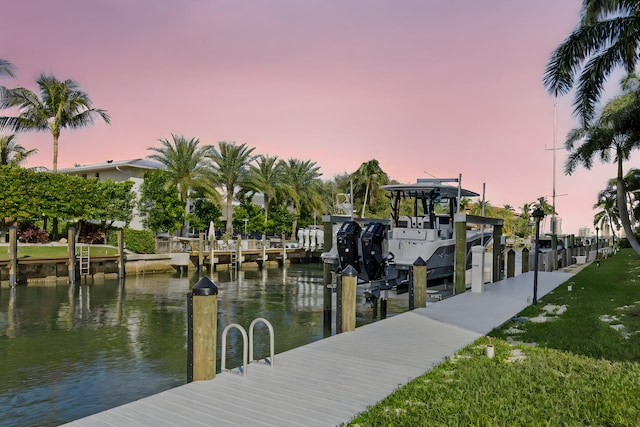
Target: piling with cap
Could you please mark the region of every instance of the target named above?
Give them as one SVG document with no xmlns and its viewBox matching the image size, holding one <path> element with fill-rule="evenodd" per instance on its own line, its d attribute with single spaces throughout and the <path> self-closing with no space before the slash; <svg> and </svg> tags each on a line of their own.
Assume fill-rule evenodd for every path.
<svg viewBox="0 0 640 427">
<path fill-rule="evenodd" d="M 217 318 L 218 304 L 217 297 L 219 288 L 207 277 L 202 277 L 188 294 L 188 345 L 187 382 L 214 379 L 216 373 Z"/>
<path fill-rule="evenodd" d="M 522 273 L 525 273 L 529 271 L 529 251 L 526 247 L 524 248 L 523 248 L 521 257 L 522 259 Z"/>
<path fill-rule="evenodd" d="M 511 248 L 507 253 L 507 277 L 509 278 L 514 277 L 515 273 L 515 251 Z"/>
</svg>

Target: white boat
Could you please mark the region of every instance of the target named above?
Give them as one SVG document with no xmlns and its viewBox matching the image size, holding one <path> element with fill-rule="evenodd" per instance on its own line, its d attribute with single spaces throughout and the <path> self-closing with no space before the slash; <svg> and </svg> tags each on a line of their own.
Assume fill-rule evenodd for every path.
<svg viewBox="0 0 640 427">
<path fill-rule="evenodd" d="M 344 222 L 336 234 L 335 245 L 337 249 L 339 267 L 343 270 L 350 264 L 358 271 L 361 282 L 384 282 L 383 287 L 400 289 L 408 282 L 413 264 L 420 258 L 427 263 L 428 283 L 432 284 L 451 279 L 454 274 L 455 250 L 455 238 L 454 215 L 458 212 L 459 200 L 463 197 L 476 197 L 480 194 L 449 184 L 459 179 L 420 179 L 414 184 L 382 185 L 390 200 L 392 209 L 390 221 L 362 220 L 352 220 Z M 483 233 L 479 231 L 467 231 L 467 267 L 470 267 L 470 247 L 477 245 L 486 245 L 491 239 L 491 233 Z M 325 263 L 331 257 L 325 254 Z"/>
</svg>

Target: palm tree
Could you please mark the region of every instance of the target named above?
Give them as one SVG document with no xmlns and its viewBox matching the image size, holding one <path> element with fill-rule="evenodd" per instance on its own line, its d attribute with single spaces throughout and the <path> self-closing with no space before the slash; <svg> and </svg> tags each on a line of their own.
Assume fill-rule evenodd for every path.
<svg viewBox="0 0 640 427">
<path fill-rule="evenodd" d="M 96 117 L 100 117 L 109 125 L 110 117 L 105 110 L 94 108 L 88 94 L 79 87 L 78 83 L 72 80 L 59 81 L 52 75 L 41 74 L 36 81 L 40 90 L 40 99 L 33 91 L 20 87 L 3 91 L 3 95 L 0 99 L 0 110 L 15 107 L 19 109 L 20 113 L 17 117 L 0 117 L 0 129 L 8 128 L 14 131 L 49 131 L 53 137 L 53 172 L 57 173 L 58 145 L 60 135 L 62 128 L 82 128 L 93 124 Z"/>
<path fill-rule="evenodd" d="M 2 76 L 15 77 L 13 64 L 10 62 L 1 58 L 0 59 L 0 76 Z"/>
<path fill-rule="evenodd" d="M 264 201 L 264 221 L 266 226 L 268 220 L 269 208 L 272 201 L 280 194 L 289 190 L 283 183 L 283 170 L 282 165 L 277 156 L 273 157 L 261 155 L 257 157 L 256 165 L 250 165 L 251 175 L 250 177 L 251 185 L 255 190 L 263 193 Z"/>
<path fill-rule="evenodd" d="M 165 165 L 170 176 L 170 182 L 177 186 L 180 199 L 183 204 L 186 213 L 189 213 L 188 199 L 189 195 L 192 190 L 200 190 L 209 195 L 213 195 L 216 191 L 210 186 L 206 176 L 207 170 L 205 164 L 206 156 L 212 148 L 207 145 L 198 148 L 200 141 L 196 138 L 187 139 L 183 136 L 177 136 L 172 134 L 172 141 L 163 138 L 159 140 L 161 147 L 148 147 L 148 149 L 157 153 L 147 157 L 158 161 Z M 184 223 L 180 234 L 184 235 L 186 223 Z"/>
<path fill-rule="evenodd" d="M 319 168 L 316 163 L 309 160 L 304 161 L 296 159 L 290 158 L 287 162 L 282 161 L 284 173 L 284 180 L 286 184 L 291 190 L 291 200 L 295 218 L 292 225 L 292 236 L 296 236 L 297 226 L 297 221 L 304 207 L 305 208 L 318 214 L 322 214 L 322 210 L 324 205 L 320 191 L 321 185 Z"/>
<path fill-rule="evenodd" d="M 0 135 L 0 165 L 18 166 L 30 156 L 37 153 L 37 149 L 26 150 L 24 147 L 15 142 L 15 134 L 11 134 L 9 135 Z"/>
<path fill-rule="evenodd" d="M 583 0 L 578 24 L 572 32 L 553 52 L 545 71 L 543 82 L 548 91 L 556 96 L 569 93 L 575 86 L 574 113 L 582 119 L 582 125 L 586 126 L 593 118 L 596 104 L 600 97 L 604 83 L 615 68 L 624 67 L 629 75 L 633 73 L 638 62 L 638 53 L 640 49 L 640 3 L 633 0 Z"/>
<path fill-rule="evenodd" d="M 238 145 L 234 142 L 222 141 L 218 143 L 218 148 L 212 147 L 208 157 L 214 162 L 214 169 L 212 173 L 212 178 L 215 183 L 222 186 L 226 193 L 226 232 L 233 233 L 232 216 L 232 204 L 236 185 L 248 185 L 249 178 L 248 173 L 250 163 L 258 157 L 251 154 L 255 149 L 255 147 L 248 148 L 245 143 Z"/>
<path fill-rule="evenodd" d="M 381 169 L 379 162 L 375 159 L 370 160 L 370 161 L 362 163 L 358 170 L 351 175 L 351 177 L 356 185 L 360 186 L 364 186 L 364 198 L 361 213 L 361 217 L 365 217 L 365 209 L 368 203 L 371 206 L 375 199 L 375 196 L 380 189 L 380 186 L 389 183 L 389 176 Z"/>
<path fill-rule="evenodd" d="M 617 206 L 617 199 L 616 180 L 610 180 L 606 188 L 598 193 L 597 202 L 593 207 L 595 209 L 600 209 L 594 216 L 594 227 L 599 225 L 603 230 L 606 223 L 610 228 L 615 241 L 616 236 L 616 231 L 620 229 L 620 223 Z"/>
<path fill-rule="evenodd" d="M 474 215 L 479 216 L 483 215 L 483 206 L 484 208 L 484 216 L 489 217 L 493 217 L 495 214 L 494 209 L 490 202 L 491 201 L 484 201 L 480 200 L 472 205 L 470 209 L 470 215 Z"/>
<path fill-rule="evenodd" d="M 570 176 L 578 165 L 582 165 L 587 169 L 591 169 L 594 157 L 598 156 L 604 162 L 614 161 L 617 165 L 616 188 L 618 213 L 624 230 L 632 248 L 640 255 L 640 245 L 634 235 L 627 206 L 627 195 L 623 169 L 623 161 L 628 160 L 632 151 L 640 145 L 640 128 L 632 125 L 630 117 L 638 117 L 640 113 L 640 104 L 637 99 L 640 92 L 628 92 L 616 98 L 607 104 L 596 122 L 591 126 L 574 129 L 569 133 L 565 146 L 570 153 L 565 166 L 565 173 Z"/>
<path fill-rule="evenodd" d="M 461 213 L 465 213 L 469 211 L 469 210 L 472 205 L 472 201 L 470 198 L 466 197 L 463 196 L 460 201 L 459 205 L 459 209 Z"/>
</svg>

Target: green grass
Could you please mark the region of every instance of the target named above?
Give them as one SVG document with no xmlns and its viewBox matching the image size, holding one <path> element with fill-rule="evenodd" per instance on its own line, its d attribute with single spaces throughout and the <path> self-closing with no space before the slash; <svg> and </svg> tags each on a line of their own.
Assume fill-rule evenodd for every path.
<svg viewBox="0 0 640 427">
<path fill-rule="evenodd" d="M 445 426 L 454 425 L 489 426 L 588 425 L 635 426 L 640 422 L 640 259 L 632 250 L 623 250 L 617 255 L 601 262 L 599 267 L 593 263 L 571 279 L 573 291 L 569 292 L 565 283 L 517 316 L 531 318 L 545 314 L 545 305 L 566 306 L 566 312 L 547 315 L 551 320 L 543 323 L 528 321 L 511 321 L 493 331 L 496 358 L 490 359 L 484 355 L 487 338 L 481 338 L 429 372 L 411 382 L 351 421 L 352 426 Z"/>
<path fill-rule="evenodd" d="M 18 257 L 21 258 L 29 257 L 38 258 L 63 258 L 68 256 L 66 245 L 46 246 L 48 245 L 24 245 L 18 244 Z M 91 245 L 91 256 L 117 255 L 117 248 L 109 246 L 99 245 Z M 8 249 L 8 245 L 0 245 L 0 259 L 9 259 Z"/>
</svg>

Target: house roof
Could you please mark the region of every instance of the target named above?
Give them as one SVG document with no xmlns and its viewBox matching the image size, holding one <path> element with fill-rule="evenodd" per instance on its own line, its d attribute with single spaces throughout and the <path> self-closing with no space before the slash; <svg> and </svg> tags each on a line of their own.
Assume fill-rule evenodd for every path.
<svg viewBox="0 0 640 427">
<path fill-rule="evenodd" d="M 137 158 L 139 159 L 121 160 L 110 160 L 100 163 L 78 166 L 71 168 L 58 169 L 58 173 L 72 173 L 96 171 L 114 169 L 123 167 L 141 169 L 167 169 L 161 162 L 148 158 Z"/>
</svg>

